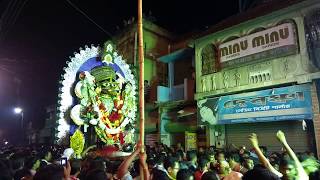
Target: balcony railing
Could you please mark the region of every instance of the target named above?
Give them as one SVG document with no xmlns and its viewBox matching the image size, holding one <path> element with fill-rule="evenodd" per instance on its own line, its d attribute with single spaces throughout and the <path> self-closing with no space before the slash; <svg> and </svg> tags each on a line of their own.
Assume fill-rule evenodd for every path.
<svg viewBox="0 0 320 180">
<path fill-rule="evenodd" d="M 171 89 L 169 87 L 163 86 L 157 86 L 157 101 L 160 102 L 174 101 L 183 100 L 193 100 L 195 91 L 194 90 L 194 80 L 185 78 L 183 84 L 173 86 Z"/>
</svg>

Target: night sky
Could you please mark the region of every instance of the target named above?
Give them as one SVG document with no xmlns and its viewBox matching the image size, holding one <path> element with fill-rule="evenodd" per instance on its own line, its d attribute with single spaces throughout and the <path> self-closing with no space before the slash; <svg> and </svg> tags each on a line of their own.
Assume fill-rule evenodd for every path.
<svg viewBox="0 0 320 180">
<path fill-rule="evenodd" d="M 57 103 L 58 82 L 64 66 L 69 56 L 73 56 L 73 52 L 79 51 L 79 47 L 92 44 L 98 45 L 103 43 L 116 33 L 117 27 L 123 27 L 123 21 L 137 15 L 137 0 L 69 0 L 75 5 L 83 11 L 107 32 L 104 32 L 91 22 L 83 15 L 70 5 L 67 0 L 0 0 L 0 42 L 0 141 L 3 138 L 18 132 L 19 116 L 15 115 L 12 109 L 18 104 L 24 109 L 25 121 L 33 121 L 35 129 L 43 127 L 45 116 L 45 107 L 49 105 Z M 204 30 L 207 26 L 211 26 L 227 17 L 238 13 L 238 0 L 229 0 L 217 1 L 220 4 L 212 4 L 216 1 L 210 0 L 185 1 L 181 0 L 145 0 L 143 3 L 144 12 L 148 15 L 150 11 L 157 21 L 155 23 L 176 34 L 181 34 L 198 30 Z M 18 84 L 15 78 L 21 79 L 20 93 L 17 93 Z M 16 19 L 14 15 L 19 11 L 19 6 L 21 10 Z M 11 9 L 5 13 L 8 7 Z"/>
</svg>

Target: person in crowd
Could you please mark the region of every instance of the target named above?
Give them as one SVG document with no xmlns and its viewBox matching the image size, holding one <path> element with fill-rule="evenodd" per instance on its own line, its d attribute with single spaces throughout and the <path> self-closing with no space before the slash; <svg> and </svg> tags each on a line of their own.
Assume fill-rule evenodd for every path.
<svg viewBox="0 0 320 180">
<path fill-rule="evenodd" d="M 30 157 L 26 159 L 25 162 L 25 168 L 29 170 L 31 172 L 32 176 L 34 176 L 36 172 L 40 167 L 40 159 L 39 159 L 36 157 Z"/>
<path fill-rule="evenodd" d="M 241 179 L 243 175 L 241 173 L 234 171 L 232 171 L 231 167 L 230 169 L 229 163 L 227 161 L 223 160 L 223 161 L 218 162 L 217 171 L 218 169 L 218 174 L 220 178 L 220 179 L 227 180 L 241 180 Z"/>
<path fill-rule="evenodd" d="M 23 154 L 18 154 L 20 155 L 14 155 L 10 157 L 11 165 L 11 166 L 13 173 L 14 173 L 22 169 L 23 169 L 24 163 L 24 161 Z"/>
<path fill-rule="evenodd" d="M 201 180 L 220 180 L 219 176 L 217 175 L 215 171 L 209 171 L 205 173 L 204 173 L 201 178 Z"/>
<path fill-rule="evenodd" d="M 147 162 L 149 172 L 151 173 L 154 168 L 156 168 L 156 164 L 157 165 L 155 160 L 152 156 L 152 158 L 148 158 L 146 162 Z"/>
<path fill-rule="evenodd" d="M 205 149 L 205 148 L 201 146 L 201 147 L 198 148 L 198 153 L 197 154 L 198 158 L 205 158 L 205 154 L 206 156 L 205 152 L 206 154 Z"/>
<path fill-rule="evenodd" d="M 229 155 L 227 159 L 228 159 L 227 163 L 228 162 L 231 169 L 232 170 L 238 172 L 240 172 L 241 168 L 243 168 L 239 162 L 240 161 L 240 157 L 239 154 L 235 153 L 233 153 Z"/>
<path fill-rule="evenodd" d="M 40 167 L 43 167 L 47 165 L 51 164 L 52 158 L 52 152 L 49 150 L 43 150 L 40 154 L 41 161 L 40 162 Z"/>
<path fill-rule="evenodd" d="M 79 179 L 78 178 L 79 174 L 80 176 L 81 165 L 81 161 L 78 159 L 71 159 L 70 161 L 71 169 L 70 178 L 73 180 Z"/>
<path fill-rule="evenodd" d="M 153 171 L 150 177 L 151 180 L 170 180 L 170 179 L 166 172 L 160 170 L 157 170 Z"/>
<path fill-rule="evenodd" d="M 302 160 L 300 160 L 303 167 L 305 171 L 309 176 L 310 178 L 310 176 L 314 176 L 320 168 L 320 163 L 315 157 L 311 155 L 307 154 L 302 158 L 300 159 Z"/>
<path fill-rule="evenodd" d="M 246 167 L 246 171 L 249 170 L 253 169 L 254 165 L 254 163 L 252 159 L 248 157 L 245 157 L 243 160 L 242 165 L 245 169 Z"/>
<path fill-rule="evenodd" d="M 253 169 L 246 172 L 242 178 L 242 180 L 280 180 L 280 178 L 279 176 L 275 174 L 263 165 L 255 165 Z"/>
<path fill-rule="evenodd" d="M 284 147 L 288 153 L 290 157 L 293 161 L 294 169 L 293 167 L 292 171 L 288 171 L 285 169 L 290 168 L 284 164 L 283 165 L 285 166 L 281 166 L 279 167 L 280 171 L 283 175 L 283 179 L 287 180 L 288 179 L 294 179 L 296 178 L 300 180 L 308 180 L 309 178 L 304 169 L 302 165 L 296 155 L 288 144 L 285 137 L 284 133 L 282 131 L 278 131 L 276 135 L 278 140 L 279 140 Z"/>
<path fill-rule="evenodd" d="M 187 154 L 187 165 L 189 169 L 190 170 L 194 173 L 196 171 L 197 167 L 197 155 L 195 151 L 188 151 Z"/>
<path fill-rule="evenodd" d="M 198 165 L 198 169 L 194 174 L 194 176 L 195 180 L 201 180 L 202 175 L 208 171 L 210 164 L 208 160 L 204 158 L 200 158 L 199 161 Z"/>
<path fill-rule="evenodd" d="M 175 151 L 182 150 L 180 151 L 184 151 L 184 149 L 179 141 L 176 146 L 176 147 Z"/>
<path fill-rule="evenodd" d="M 220 179 L 222 179 L 226 176 L 231 172 L 231 169 L 228 162 L 225 160 L 221 160 L 223 161 L 218 161 L 216 169 L 217 169 L 217 172 Z"/>
<path fill-rule="evenodd" d="M 194 180 L 194 177 L 191 171 L 187 169 L 183 169 L 179 170 L 177 174 L 177 178 L 175 179 L 180 180 Z"/>
<path fill-rule="evenodd" d="M 66 169 L 64 171 L 64 167 L 63 167 L 59 165 L 54 164 L 50 164 L 50 165 L 45 166 L 39 169 L 36 173 L 33 178 L 33 180 L 57 180 L 68 179 L 69 177 L 68 173 Z"/>
<path fill-rule="evenodd" d="M 182 148 L 176 148 L 173 150 L 158 142 L 156 147 L 146 147 L 146 151 L 148 155 L 148 160 L 146 154 L 142 152 L 142 147 L 138 144 L 133 153 L 122 161 L 102 157 L 92 149 L 80 157 L 83 159 L 70 159 L 66 166 L 57 165 L 58 161 L 52 160 L 44 155 L 41 150 L 46 148 L 37 146 L 28 148 L 15 147 L 0 151 L 0 180 L 22 180 L 40 179 L 49 180 L 95 180 L 116 179 L 175 180 L 211 179 L 234 180 L 308 180 L 319 180 L 319 172 L 320 164 L 318 160 L 308 152 L 294 153 L 288 144 L 282 130 L 275 135 L 283 146 L 283 153 L 273 152 L 267 157 L 266 147 L 259 146 L 258 136 L 254 133 L 249 136 L 249 141 L 252 145 L 252 154 L 243 147 L 234 151 L 227 148 L 223 150 L 212 147 L 205 148 L 188 152 L 186 158 Z M 59 147 L 50 149 L 55 160 L 59 158 L 54 156 L 61 153 L 65 148 Z M 40 157 L 49 163 L 40 167 L 40 159 L 36 157 Z M 258 163 L 254 165 L 253 158 L 256 157 Z M 138 171 L 141 166 L 143 175 Z"/>
<path fill-rule="evenodd" d="M 164 162 L 164 167 L 167 173 L 168 178 L 171 180 L 175 180 L 178 172 L 180 170 L 180 166 L 178 160 L 176 158 L 172 157 L 167 157 L 165 161 Z"/>
<path fill-rule="evenodd" d="M 284 134 L 282 131 L 278 131 L 276 135 L 281 144 L 284 146 L 285 150 L 289 156 L 293 161 L 289 160 L 288 156 L 284 156 L 281 161 L 280 164 L 279 168 L 280 172 L 275 169 L 271 164 L 267 158 L 266 158 L 258 145 L 258 142 L 257 135 L 253 133 L 249 138 L 258 156 L 260 161 L 263 165 L 265 167 L 282 179 L 285 180 L 297 179 L 301 180 L 305 180 L 310 179 L 304 170 L 302 165 L 296 155 L 290 147 L 287 142 Z"/>
<path fill-rule="evenodd" d="M 155 158 L 155 160 L 156 164 L 151 173 L 152 175 L 150 176 L 154 177 L 158 177 L 152 174 L 156 174 L 154 173 L 158 174 L 162 174 L 161 172 L 164 172 L 166 175 L 167 173 L 167 172 L 165 168 L 164 167 L 164 162 L 166 157 L 165 154 L 161 153 Z M 158 171 L 162 171 L 160 172 Z"/>
<path fill-rule="evenodd" d="M 95 170 L 94 170 L 88 173 L 85 178 L 84 180 L 105 180 L 107 179 L 107 175 L 104 171 L 97 169 Z"/>
<path fill-rule="evenodd" d="M 31 173 L 28 169 L 24 168 L 22 169 L 21 169 L 15 172 L 14 176 L 14 180 L 32 180 L 33 177 Z"/>
<path fill-rule="evenodd" d="M 150 175 L 148 170 L 148 166 L 146 163 L 146 154 L 145 152 L 141 152 L 142 148 L 140 144 L 139 143 L 135 151 L 122 162 L 118 168 L 117 177 L 124 180 L 131 180 L 133 179 L 130 173 L 129 169 L 132 164 L 132 163 L 137 156 L 141 153 L 139 157 L 141 167 L 143 168 L 143 176 L 145 180 L 149 180 L 150 179 Z"/>
<path fill-rule="evenodd" d="M 249 137 L 249 141 L 250 141 L 253 147 L 255 152 L 258 157 L 261 164 L 271 172 L 275 174 L 276 175 L 281 178 L 282 176 L 282 174 L 275 169 L 271 164 L 269 161 L 264 155 L 261 149 L 260 149 L 257 135 L 254 133 L 252 133 Z M 258 175 L 263 169 L 259 169 L 255 171 L 254 172 L 258 171 L 257 172 Z"/>
<path fill-rule="evenodd" d="M 151 86 L 150 88 L 149 81 L 148 80 L 144 80 L 144 93 L 146 102 L 149 102 L 150 94 Z"/>
<path fill-rule="evenodd" d="M 0 179 L 3 180 L 12 180 L 13 178 L 12 173 L 10 169 L 6 163 L 2 160 L 0 160 Z"/>
<path fill-rule="evenodd" d="M 143 168 L 142 172 L 144 173 L 143 176 L 144 178 L 142 179 L 149 180 L 150 178 L 150 171 L 149 173 L 147 162 L 146 164 L 147 156 L 146 154 L 143 149 L 141 152 L 140 150 L 139 159 L 139 165 L 140 165 L 139 167 Z"/>
<path fill-rule="evenodd" d="M 184 161 L 184 152 L 181 150 L 179 150 L 175 152 L 174 157 L 178 159 L 180 165 L 180 169 L 188 169 L 188 167 Z"/>
<path fill-rule="evenodd" d="M 216 164 L 217 162 L 215 158 L 215 154 L 213 150 L 214 149 L 210 150 L 211 148 L 211 146 L 207 154 L 207 158 L 209 161 L 210 166 L 209 167 L 210 170 L 215 170 Z"/>
<path fill-rule="evenodd" d="M 278 171 L 279 171 L 279 167 L 280 159 L 281 155 L 278 153 L 274 152 L 270 154 L 272 155 L 269 156 L 269 160 L 272 166 Z"/>
<path fill-rule="evenodd" d="M 290 159 L 284 159 L 284 158 L 280 160 L 279 169 L 279 170 L 282 174 L 283 175 L 282 179 L 287 180 L 291 179 L 295 179 L 297 173 L 295 169 L 294 162 Z"/>
<path fill-rule="evenodd" d="M 216 157 L 215 157 L 218 162 L 225 161 L 225 156 L 224 152 L 220 151 L 219 150 L 216 154 Z"/>
</svg>

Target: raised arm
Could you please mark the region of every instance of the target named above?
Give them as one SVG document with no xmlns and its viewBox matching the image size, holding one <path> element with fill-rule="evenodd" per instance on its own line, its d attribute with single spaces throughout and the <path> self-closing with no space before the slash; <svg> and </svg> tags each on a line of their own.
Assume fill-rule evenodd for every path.
<svg viewBox="0 0 320 180">
<path fill-rule="evenodd" d="M 140 150 L 141 147 L 139 145 L 134 152 L 123 161 L 120 165 L 118 169 L 117 176 L 120 179 L 129 172 L 129 168 L 136 156 L 139 154 Z"/>
<path fill-rule="evenodd" d="M 150 178 L 150 174 L 148 168 L 148 166 L 146 162 L 146 153 L 144 152 L 140 152 L 139 156 L 140 164 L 143 169 L 143 174 L 144 180 L 149 180 Z"/>
<path fill-rule="evenodd" d="M 283 132 L 279 130 L 277 133 L 277 137 L 280 142 L 282 143 L 289 155 L 293 160 L 296 168 L 297 170 L 298 175 L 297 179 L 302 180 L 308 180 L 309 178 L 306 172 L 305 172 L 303 167 L 296 155 L 288 144 L 286 140 L 285 136 Z"/>
<path fill-rule="evenodd" d="M 278 177 L 282 177 L 283 176 L 282 173 L 281 173 L 274 168 L 269 161 L 264 155 L 259 147 L 258 138 L 256 134 L 254 133 L 252 133 L 249 137 L 249 139 L 259 159 L 260 163 L 269 170 L 273 173 L 277 175 Z"/>
</svg>

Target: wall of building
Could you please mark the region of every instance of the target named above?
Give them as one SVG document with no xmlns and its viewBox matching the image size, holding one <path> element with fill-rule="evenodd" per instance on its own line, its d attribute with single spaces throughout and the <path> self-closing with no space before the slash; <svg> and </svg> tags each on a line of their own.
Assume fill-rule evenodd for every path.
<svg viewBox="0 0 320 180">
<path fill-rule="evenodd" d="M 200 99 L 208 96 L 217 95 L 255 89 L 277 85 L 296 82 L 301 83 L 305 81 L 305 75 L 317 71 L 313 67 L 308 57 L 305 34 L 304 23 L 304 18 L 302 12 L 307 11 L 311 4 L 302 3 L 279 11 L 273 12 L 266 16 L 257 18 L 234 26 L 199 39 L 195 41 L 196 55 L 196 78 L 197 88 L 196 99 Z M 271 59 L 265 58 L 252 61 L 245 63 L 238 63 L 221 69 L 214 73 L 204 75 L 202 72 L 202 53 L 205 47 L 211 44 L 217 46 L 222 43 L 230 41 L 232 39 L 249 35 L 257 31 L 274 27 L 285 22 L 292 22 L 296 30 L 295 32 L 297 41 L 298 48 L 296 52 L 290 55 L 279 55 L 279 57 Z M 271 77 L 266 80 L 254 82 L 249 78 L 252 76 L 259 76 L 259 75 L 263 76 L 267 75 Z M 319 6 L 319 4 L 313 3 Z"/>
<path fill-rule="evenodd" d="M 319 72 L 319 70 L 313 63 L 308 54 L 308 46 L 306 38 L 305 17 L 310 12 L 320 8 L 320 3 L 317 1 L 305 1 L 291 6 L 251 20 L 244 22 L 206 36 L 200 38 L 195 41 L 196 75 L 196 92 L 195 99 L 199 100 L 211 97 L 218 97 L 247 91 L 250 92 L 273 87 L 287 86 L 290 84 L 296 84 L 309 83 L 313 80 L 310 78 L 312 73 Z M 259 58 L 255 58 L 251 61 L 231 63 L 227 65 L 215 60 L 222 58 L 217 49 L 222 44 L 243 37 L 247 37 L 252 34 L 276 27 L 285 23 L 291 23 L 293 26 L 297 48 L 296 50 L 289 53 L 279 53 L 277 57 L 272 55 Z M 312 93 L 313 119 L 314 131 L 318 152 L 320 147 L 319 145 L 320 131 L 319 127 L 320 121 L 319 110 L 319 106 L 316 89 L 317 88 L 313 87 Z M 208 143 L 213 146 L 216 142 L 214 133 L 215 127 L 209 129 L 209 138 Z M 202 72 L 204 66 L 215 67 L 211 69 L 206 69 L 206 73 Z M 208 56 L 204 56 L 205 51 L 214 52 Z M 210 65 L 204 58 L 213 60 Z"/>
<path fill-rule="evenodd" d="M 151 22 L 144 20 L 143 24 L 144 52 L 144 60 L 145 72 L 144 79 L 150 82 L 160 73 L 160 78 L 167 75 L 167 71 L 162 68 L 158 71 L 159 63 L 155 60 L 161 56 L 168 53 L 168 48 L 172 41 L 172 35 L 168 32 L 162 28 L 156 25 Z M 138 43 L 137 30 L 135 25 L 128 27 L 120 33 L 114 38 L 114 41 L 117 42 L 117 48 L 119 49 L 119 53 L 126 59 L 128 63 L 133 64 L 138 68 Z"/>
</svg>

